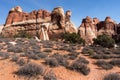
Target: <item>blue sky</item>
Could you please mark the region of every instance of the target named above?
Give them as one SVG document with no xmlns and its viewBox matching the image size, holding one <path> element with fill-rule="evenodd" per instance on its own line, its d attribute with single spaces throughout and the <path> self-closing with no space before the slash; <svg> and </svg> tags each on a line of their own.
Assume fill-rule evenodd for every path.
<svg viewBox="0 0 120 80">
<path fill-rule="evenodd" d="M 70 10 L 72 11 L 72 15 L 71 19 L 74 24 L 78 27 L 81 23 L 81 20 L 87 16 L 89 16 L 93 18 L 94 17 L 96 17 L 100 19 L 100 20 L 104 20 L 106 16 L 112 16 L 110 17 L 118 23 L 120 22 L 120 0 L 0 0 L 0 24 L 4 24 L 9 11 L 12 7 L 14 7 L 18 5 L 22 7 L 23 11 L 27 12 L 31 12 L 33 10 L 43 9 L 47 10 L 51 12 L 52 11 L 54 7 L 61 6 L 63 7 L 66 12 L 66 10 Z"/>
</svg>

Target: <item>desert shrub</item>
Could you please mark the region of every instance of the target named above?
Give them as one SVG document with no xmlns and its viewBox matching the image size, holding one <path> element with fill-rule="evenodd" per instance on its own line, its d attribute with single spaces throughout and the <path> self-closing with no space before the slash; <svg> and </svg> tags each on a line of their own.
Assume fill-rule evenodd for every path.
<svg viewBox="0 0 120 80">
<path fill-rule="evenodd" d="M 56 75 L 51 71 L 49 71 L 44 77 L 43 76 L 44 80 L 57 80 Z"/>
<path fill-rule="evenodd" d="M 34 39 L 29 39 L 28 41 L 30 46 L 36 45 L 37 43 L 38 42 Z"/>
<path fill-rule="evenodd" d="M 27 64 L 26 64 L 17 71 L 16 74 L 21 76 L 30 77 L 34 76 L 41 75 L 44 73 L 44 67 L 41 65 L 40 65 L 33 63 L 29 63 Z"/>
<path fill-rule="evenodd" d="M 52 49 L 44 49 L 43 52 L 52 52 Z"/>
<path fill-rule="evenodd" d="M 83 49 L 82 52 L 84 54 L 93 55 L 95 53 L 93 49 Z"/>
<path fill-rule="evenodd" d="M 41 59 L 39 56 L 35 54 L 31 54 L 31 56 L 30 54 L 28 58 L 30 59 L 37 60 Z"/>
<path fill-rule="evenodd" d="M 46 58 L 48 55 L 48 53 L 44 52 L 45 53 L 42 52 L 36 55 L 41 59 Z"/>
<path fill-rule="evenodd" d="M 94 52 L 98 53 L 102 53 L 107 50 L 103 47 L 99 45 L 93 45 L 93 48 Z"/>
<path fill-rule="evenodd" d="M 112 57 L 110 55 L 102 54 L 93 54 L 91 57 L 94 59 L 108 59 Z"/>
<path fill-rule="evenodd" d="M 20 39 L 18 40 L 16 40 L 17 45 L 16 43 L 15 46 L 23 47 L 24 44 L 25 46 L 24 42 L 20 41 Z"/>
<path fill-rule="evenodd" d="M 26 57 L 26 53 L 20 53 L 20 55 L 18 56 L 22 57 Z"/>
<path fill-rule="evenodd" d="M 16 40 L 17 43 L 22 43 L 28 39 L 18 38 Z"/>
<path fill-rule="evenodd" d="M 120 48 L 118 49 L 116 49 L 112 52 L 115 54 L 116 54 L 120 55 Z"/>
<path fill-rule="evenodd" d="M 37 55 L 40 53 L 37 53 L 37 54 L 32 51 L 27 51 L 25 54 L 25 56 L 29 58 L 30 59 L 39 60 L 41 58 Z"/>
<path fill-rule="evenodd" d="M 30 55 L 35 55 L 33 51 L 31 50 L 27 50 L 26 52 L 25 50 L 25 55 L 28 57 L 32 56 Z"/>
<path fill-rule="evenodd" d="M 18 34 L 14 35 L 14 38 L 20 38 L 18 37 L 23 38 L 32 38 L 32 36 L 25 31 L 24 30 L 20 30 L 19 32 L 18 30 Z"/>
<path fill-rule="evenodd" d="M 69 46 L 65 46 L 59 47 L 59 46 L 54 50 L 65 50 L 63 51 L 73 52 L 74 50 Z"/>
<path fill-rule="evenodd" d="M 8 38 L 4 38 L 0 39 L 1 42 L 5 42 L 7 44 L 9 44 L 7 43 L 13 40 L 14 39 Z"/>
<path fill-rule="evenodd" d="M 101 67 L 106 70 L 109 70 L 113 68 L 113 66 L 107 62 L 103 60 L 98 60 L 95 64 L 100 67 Z"/>
<path fill-rule="evenodd" d="M 60 65 L 65 67 L 68 66 L 68 62 L 66 58 L 64 56 L 57 53 L 53 54 L 51 57 L 55 58 L 58 62 L 59 64 Z"/>
<path fill-rule="evenodd" d="M 93 49 L 89 49 L 87 53 L 87 54 L 92 55 L 94 54 L 94 50 Z"/>
<path fill-rule="evenodd" d="M 115 66 L 119 66 L 120 68 L 120 59 L 114 59 L 109 62 L 109 63 Z"/>
<path fill-rule="evenodd" d="M 90 71 L 90 68 L 86 66 L 88 65 L 86 64 L 89 64 L 89 61 L 82 57 L 80 57 L 72 63 L 68 68 L 75 71 L 79 72 L 85 75 L 88 75 Z"/>
<path fill-rule="evenodd" d="M 45 64 L 49 65 L 51 67 L 55 67 L 59 66 L 59 65 L 58 61 L 54 58 L 46 58 L 45 60 Z"/>
<path fill-rule="evenodd" d="M 71 45 L 71 49 L 73 50 L 77 50 L 79 48 L 76 46 Z"/>
<path fill-rule="evenodd" d="M 75 61 L 78 63 L 90 64 L 89 63 L 89 61 L 82 57 L 80 57 Z"/>
<path fill-rule="evenodd" d="M 52 48 L 53 46 L 53 44 L 48 44 L 50 45 L 43 45 L 43 48 Z"/>
<path fill-rule="evenodd" d="M 21 59 L 20 59 L 15 63 L 21 66 L 22 66 L 27 63 L 26 62 L 22 57 Z"/>
<path fill-rule="evenodd" d="M 9 52 L 14 52 L 14 48 L 15 49 L 12 45 L 11 47 L 8 47 L 7 50 Z"/>
<path fill-rule="evenodd" d="M 113 74 L 109 74 L 105 76 L 103 80 L 120 80 L 120 75 L 116 73 L 111 73 Z"/>
<path fill-rule="evenodd" d="M 7 59 L 11 56 L 10 55 L 9 53 L 1 52 L 0 53 L 0 57 L 3 57 L 0 59 Z"/>
<path fill-rule="evenodd" d="M 104 54 L 110 55 L 112 52 L 108 50 L 104 51 Z"/>
<path fill-rule="evenodd" d="M 75 60 L 77 57 L 78 56 L 71 54 L 67 54 L 70 55 L 66 58 L 69 58 L 71 60 Z"/>
<path fill-rule="evenodd" d="M 39 54 L 40 53 L 40 49 L 32 49 L 31 51 L 35 54 Z"/>
<path fill-rule="evenodd" d="M 16 62 L 18 61 L 19 57 L 18 55 L 14 55 L 11 57 L 11 61 Z"/>
<path fill-rule="evenodd" d="M 66 55 L 66 58 L 71 59 L 69 60 L 73 60 L 76 59 L 79 54 L 80 53 L 74 52 L 76 53 L 71 53 Z"/>
<path fill-rule="evenodd" d="M 85 45 L 85 40 L 81 38 L 82 37 L 78 34 L 74 33 L 64 33 L 62 36 L 63 40 L 65 40 L 65 42 L 76 43 Z"/>
<path fill-rule="evenodd" d="M 119 43 L 120 41 L 120 34 L 116 34 L 118 35 L 112 35 L 112 38 L 116 41 L 114 42 Z"/>
<path fill-rule="evenodd" d="M 69 52 L 74 52 L 74 50 L 70 47 L 65 50 Z"/>
<path fill-rule="evenodd" d="M 28 52 L 27 50 L 25 54 L 26 56 L 27 57 L 31 59 L 37 60 L 47 57 L 48 54 L 46 53 L 42 53 L 39 51 L 35 51 L 37 50 L 33 51 L 35 50 L 28 50 Z"/>
<path fill-rule="evenodd" d="M 88 75 L 90 71 L 90 69 L 91 68 L 87 67 L 87 65 L 83 63 L 73 62 L 69 67 L 69 69 L 82 73 L 84 75 Z"/>
<path fill-rule="evenodd" d="M 113 39 L 110 37 L 104 34 L 102 35 L 100 35 L 96 38 L 98 39 L 93 39 L 95 45 L 96 44 L 101 45 L 101 46 L 109 48 L 114 47 L 115 42 L 114 39 Z"/>
<path fill-rule="evenodd" d="M 9 52 L 13 52 L 18 53 L 23 52 L 23 51 L 22 47 L 18 46 L 15 46 L 15 47 L 12 45 L 13 46 L 9 45 L 7 51 Z"/>
<path fill-rule="evenodd" d="M 22 47 L 18 46 L 16 46 L 14 50 L 15 53 L 19 53 L 24 51 L 23 50 Z"/>
<path fill-rule="evenodd" d="M 38 51 L 41 47 L 38 45 L 32 45 L 32 49 L 38 49 Z"/>
</svg>

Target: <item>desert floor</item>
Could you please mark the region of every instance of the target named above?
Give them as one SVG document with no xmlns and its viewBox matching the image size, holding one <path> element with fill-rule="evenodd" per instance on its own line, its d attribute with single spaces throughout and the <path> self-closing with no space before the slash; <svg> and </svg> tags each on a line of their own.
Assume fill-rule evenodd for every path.
<svg viewBox="0 0 120 80">
<path fill-rule="evenodd" d="M 106 74 L 113 73 L 120 73 L 120 67 L 114 66 L 112 69 L 108 70 L 103 69 L 94 64 L 97 60 L 90 57 L 90 56 L 83 54 L 82 55 L 82 51 L 83 47 L 81 45 L 75 44 L 69 44 L 60 42 L 52 41 L 42 41 L 38 42 L 33 39 L 27 40 L 29 39 L 10 39 L 6 38 L 8 39 L 0 39 L 0 80 L 44 80 L 43 77 L 45 75 L 50 71 L 54 72 L 57 78 L 57 80 L 103 80 L 103 79 Z M 65 57 L 69 63 L 68 66 L 73 62 L 80 57 L 82 57 L 89 61 L 89 64 L 87 65 L 90 69 L 90 73 L 87 75 L 83 75 L 82 73 L 72 70 L 69 69 L 64 66 L 58 65 L 60 66 L 54 67 L 50 67 L 49 65 L 43 64 L 45 62 L 45 58 L 52 56 L 53 55 L 57 53 L 63 56 L 67 55 L 67 57 Z M 20 76 L 14 73 L 24 65 L 20 66 L 18 62 L 21 58 L 24 62 L 24 64 L 27 64 L 28 62 L 32 62 L 43 66 L 45 70 L 45 71 L 43 75 L 39 75 L 35 77 L 32 77 L 28 78 L 24 76 Z M 68 59 L 68 54 L 75 54 L 73 53 L 78 53 L 78 55 L 74 58 L 76 59 Z M 40 58 L 35 56 L 33 56 L 37 54 L 36 53 L 40 54 L 39 53 L 45 54 L 47 55 L 42 55 L 46 57 Z M 18 56 L 18 57 L 17 61 L 12 61 L 13 56 Z M 32 54 L 35 54 L 31 56 L 28 56 Z M 29 53 L 29 55 L 25 55 L 28 53 Z M 107 60 L 109 60 L 108 58 Z"/>
</svg>

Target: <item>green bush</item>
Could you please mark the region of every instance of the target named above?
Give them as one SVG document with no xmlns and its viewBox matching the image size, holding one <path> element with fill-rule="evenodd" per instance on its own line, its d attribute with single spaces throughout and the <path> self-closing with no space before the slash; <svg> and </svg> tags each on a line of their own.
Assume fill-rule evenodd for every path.
<svg viewBox="0 0 120 80">
<path fill-rule="evenodd" d="M 96 44 L 101 45 L 101 46 L 109 48 L 114 47 L 115 42 L 114 39 L 113 40 L 110 36 L 103 34 L 104 35 L 100 35 L 96 38 L 98 39 L 93 39 L 95 45 Z"/>
<path fill-rule="evenodd" d="M 65 33 L 62 35 L 62 39 L 66 41 L 64 42 L 76 43 L 85 45 L 85 40 L 81 38 L 82 37 L 78 34 L 74 33 Z"/>
<path fill-rule="evenodd" d="M 16 34 L 15 33 L 14 38 L 32 38 L 32 36 L 25 31 L 24 30 L 20 30 L 19 32 L 18 30 L 18 34 Z"/>
</svg>

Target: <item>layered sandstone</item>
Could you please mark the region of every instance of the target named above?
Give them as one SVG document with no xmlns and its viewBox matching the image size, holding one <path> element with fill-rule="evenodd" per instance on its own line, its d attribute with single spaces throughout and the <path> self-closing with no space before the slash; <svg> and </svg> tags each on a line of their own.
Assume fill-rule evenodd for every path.
<svg viewBox="0 0 120 80">
<path fill-rule="evenodd" d="M 54 8 L 51 14 L 51 21 L 50 28 L 48 32 L 48 33 L 50 36 L 50 38 L 54 38 L 55 39 L 56 38 L 57 39 L 61 38 L 61 34 L 65 33 L 66 32 L 73 33 L 77 33 L 77 29 L 73 23 L 72 23 L 70 19 L 71 15 L 72 12 L 69 10 L 65 12 L 67 13 L 64 13 L 64 11 L 62 7 L 57 7 L 55 8 Z"/>
<path fill-rule="evenodd" d="M 49 12 L 45 10 L 39 10 L 37 11 L 35 10 L 29 13 L 25 12 L 23 12 L 21 7 L 20 6 L 16 6 L 18 7 L 13 8 L 10 10 L 7 18 L 5 24 L 6 25 L 12 24 L 17 22 L 21 22 L 29 20 L 35 20 L 40 18 L 44 19 L 48 17 L 50 18 L 50 12 Z"/>
<path fill-rule="evenodd" d="M 2 31 L 2 30 L 4 26 L 5 25 L 0 25 L 0 35 Z"/>
<path fill-rule="evenodd" d="M 9 12 L 8 17 L 7 17 L 5 25 L 2 31 L 2 35 L 5 37 L 12 37 L 17 34 L 18 34 L 18 32 L 22 30 L 27 32 L 28 33 L 33 36 L 37 36 L 39 39 L 43 40 L 47 40 L 55 38 L 57 39 L 61 38 L 61 34 L 65 32 L 76 33 L 77 33 L 77 30 L 73 23 L 72 23 L 70 19 L 71 13 L 71 11 L 67 11 L 65 15 L 63 8 L 62 7 L 58 7 L 54 8 L 52 12 L 51 13 L 45 10 L 39 10 L 37 11 L 35 10 L 29 13 L 25 12 L 23 12 L 22 8 L 18 6 L 14 8 L 12 8 Z"/>
<path fill-rule="evenodd" d="M 105 34 L 111 36 L 112 37 L 113 36 L 117 36 L 117 33 L 119 33 L 119 29 L 118 31 L 119 27 L 115 26 L 117 25 L 110 17 L 106 17 L 104 21 L 99 21 L 99 19 L 95 18 L 93 18 L 93 19 L 87 16 L 85 19 L 83 19 L 82 23 L 79 28 L 79 33 L 83 39 L 85 39 L 88 44 L 90 43 L 91 44 L 92 43 L 94 38 L 95 38 L 99 35 Z"/>
<path fill-rule="evenodd" d="M 85 38 L 86 43 L 88 44 L 93 43 L 93 38 L 96 38 L 96 27 L 93 23 L 93 19 L 88 16 L 82 20 L 82 23 L 79 28 L 79 33 L 84 40 Z"/>
<path fill-rule="evenodd" d="M 109 35 L 110 36 L 115 35 L 116 34 L 116 30 L 117 30 L 116 24 L 110 17 L 106 17 L 104 21 L 99 22 L 97 25 L 98 35 L 105 34 Z"/>
</svg>

